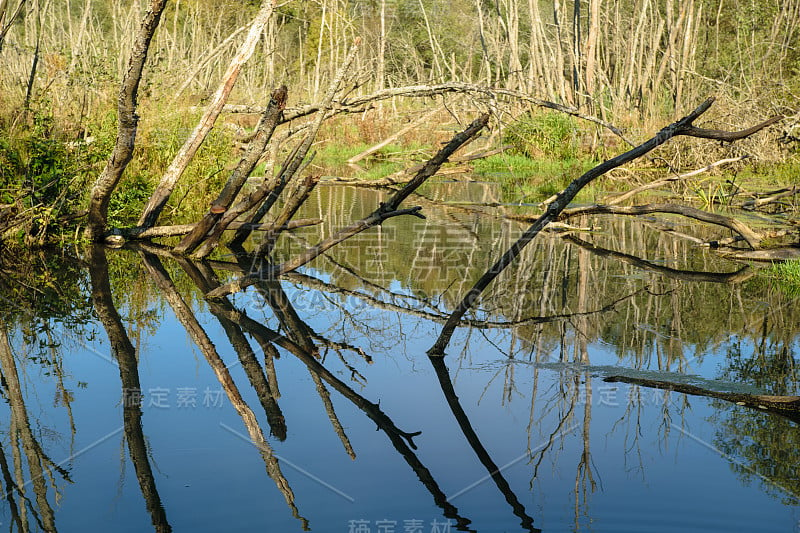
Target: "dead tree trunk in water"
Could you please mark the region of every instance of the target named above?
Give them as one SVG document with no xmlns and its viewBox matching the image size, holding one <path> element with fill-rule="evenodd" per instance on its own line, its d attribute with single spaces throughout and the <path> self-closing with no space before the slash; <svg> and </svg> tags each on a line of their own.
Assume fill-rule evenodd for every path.
<svg viewBox="0 0 800 533">
<path fill-rule="evenodd" d="M 255 137 L 251 140 L 246 153 L 232 173 L 225 186 L 211 206 L 209 212 L 197 223 L 192 231 L 175 247 L 175 251 L 182 253 L 189 253 L 199 246 L 207 233 L 228 209 L 242 188 L 264 152 L 280 119 L 287 100 L 287 87 L 284 85 L 273 92 L 269 103 L 256 129 Z"/>
</svg>

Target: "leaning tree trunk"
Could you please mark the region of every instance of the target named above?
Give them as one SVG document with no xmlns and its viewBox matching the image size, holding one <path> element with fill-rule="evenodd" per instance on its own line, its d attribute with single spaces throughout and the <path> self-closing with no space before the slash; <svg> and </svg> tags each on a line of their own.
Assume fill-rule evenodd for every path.
<svg viewBox="0 0 800 533">
<path fill-rule="evenodd" d="M 261 35 L 272 16 L 274 4 L 273 0 L 265 0 L 259 12 L 253 22 L 247 36 L 229 65 L 222 82 L 212 97 L 211 101 L 197 125 L 168 167 L 145 207 L 139 221 L 139 226 L 146 229 L 154 225 L 181 176 L 211 130 L 236 82 L 243 65 L 247 62 L 254 52 Z"/>
<path fill-rule="evenodd" d="M 138 120 L 136 113 L 138 89 L 151 40 L 157 27 L 166 4 L 166 0 L 151 0 L 133 47 L 127 71 L 124 76 L 118 99 L 118 132 L 115 146 L 104 170 L 92 187 L 88 215 L 88 225 L 85 231 L 86 238 L 92 241 L 100 240 L 106 230 L 108 208 L 111 195 L 120 180 L 127 165 L 131 160 L 135 143 Z"/>
</svg>

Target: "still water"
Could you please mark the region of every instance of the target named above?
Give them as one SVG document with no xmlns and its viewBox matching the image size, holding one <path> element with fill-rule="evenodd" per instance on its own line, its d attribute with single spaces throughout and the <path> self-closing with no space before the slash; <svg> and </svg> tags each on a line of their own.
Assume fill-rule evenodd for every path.
<svg viewBox="0 0 800 533">
<path fill-rule="evenodd" d="M 541 235 L 491 287 L 454 337 L 443 361 L 426 357 L 447 315 L 467 289 L 526 226 L 494 215 L 515 211 L 510 207 L 477 208 L 472 203 L 498 201 L 499 192 L 486 184 L 438 184 L 407 203 L 422 205 L 428 219 L 394 219 L 356 238 L 281 281 L 259 284 L 222 302 L 206 303 L 201 294 L 248 267 L 223 254 L 206 266 L 179 261 L 154 249 L 90 250 L 84 257 L 27 261 L 2 271 L 3 320 L 0 335 L 3 405 L 0 426 L 0 471 L 4 493 L 0 521 L 9 531 L 240 531 L 399 532 L 634 531 L 800 531 L 798 425 L 791 419 L 716 399 L 603 380 L 614 376 L 692 384 L 710 390 L 796 396 L 799 313 L 795 298 L 742 264 L 722 260 L 686 236 L 712 238 L 714 230 L 675 221 L 590 219 L 575 222 L 592 231 Z M 284 257 L 372 210 L 383 196 L 377 191 L 321 186 L 300 216 L 323 218 L 326 223 L 283 236 L 274 255 Z"/>
</svg>

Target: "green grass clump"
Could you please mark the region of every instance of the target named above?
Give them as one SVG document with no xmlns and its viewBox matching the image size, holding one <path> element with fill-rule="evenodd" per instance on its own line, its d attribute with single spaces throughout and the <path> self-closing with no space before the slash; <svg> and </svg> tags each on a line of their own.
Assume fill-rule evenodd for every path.
<svg viewBox="0 0 800 533">
<path fill-rule="evenodd" d="M 736 174 L 736 179 L 737 183 L 746 183 L 750 188 L 767 190 L 778 187 L 796 185 L 800 171 L 800 156 L 793 155 L 780 162 L 772 162 L 761 164 L 754 164 L 748 165 Z"/>
<path fill-rule="evenodd" d="M 33 102 L 27 115 L 15 125 L 0 124 L 0 233 L 0 240 L 31 246 L 42 246 L 47 240 L 62 241 L 73 231 L 60 220 L 79 211 L 94 177 L 101 169 L 105 154 L 102 147 L 61 129 L 56 123 L 48 100 Z"/>
<path fill-rule="evenodd" d="M 792 297 L 800 296 L 800 260 L 790 260 L 784 262 L 772 264 L 767 270 L 768 276 L 774 280 L 781 291 Z"/>
<path fill-rule="evenodd" d="M 559 160 L 568 159 L 574 159 L 578 158 L 580 132 L 577 122 L 573 117 L 557 112 L 543 112 L 529 113 L 507 127 L 504 137 L 504 142 L 511 145 L 516 152 L 534 159 L 542 158 Z"/>
<path fill-rule="evenodd" d="M 476 161 L 474 169 L 475 174 L 500 182 L 504 193 L 504 197 L 513 202 L 539 202 L 563 190 L 570 182 L 596 165 L 596 161 L 580 159 L 553 160 L 547 159 L 531 159 L 523 155 L 510 153 L 492 156 L 482 160 Z"/>
<path fill-rule="evenodd" d="M 473 172 L 480 176 L 506 178 L 510 176 L 515 178 L 519 178 L 533 174 L 541 173 L 541 166 L 547 162 L 539 160 L 534 160 L 524 155 L 515 153 L 503 153 L 475 161 Z"/>
</svg>

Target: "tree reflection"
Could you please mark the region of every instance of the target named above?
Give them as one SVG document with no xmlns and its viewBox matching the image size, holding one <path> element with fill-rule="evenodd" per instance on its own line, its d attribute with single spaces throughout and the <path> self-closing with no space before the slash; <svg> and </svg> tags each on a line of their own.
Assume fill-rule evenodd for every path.
<svg viewBox="0 0 800 533">
<path fill-rule="evenodd" d="M 621 432 L 626 464 L 643 475 L 647 463 L 645 431 L 653 426 L 665 448 L 676 434 L 670 430 L 690 414 L 689 389 L 648 391 L 658 377 L 692 374 L 697 363 L 712 355 L 724 363 L 718 379 L 774 395 L 797 395 L 797 334 L 800 329 L 800 310 L 753 276 L 754 269 L 720 265 L 660 232 L 626 224 L 614 231 L 581 238 L 548 237 L 526 253 L 463 321 L 451 360 L 431 359 L 444 399 L 464 439 L 507 504 L 500 509 L 524 531 L 537 531 L 530 493 L 519 493 L 489 452 L 494 441 L 471 416 L 472 406 L 458 398 L 454 375 L 472 364 L 499 358 L 482 394 L 496 390 L 499 407 L 526 401 L 528 474 L 533 494 L 546 479 L 543 464 L 555 459 L 571 479 L 567 494 L 576 530 L 586 529 L 593 519 L 592 495 L 601 490 L 597 431 Z M 253 453 L 280 492 L 298 528 L 324 530 L 327 524 L 309 522 L 315 502 L 292 490 L 285 463 L 275 455 L 272 438 L 292 447 L 289 429 L 301 425 L 279 393 L 279 357 L 297 358 L 313 385 L 312 391 L 347 457 L 356 458 L 360 435 L 353 434 L 339 396 L 381 432 L 390 454 L 398 454 L 420 482 L 423 493 L 458 530 L 469 531 L 476 527 L 467 516 L 482 511 L 455 507 L 444 490 L 446 465 L 427 458 L 419 427 L 401 429 L 371 395 L 369 365 L 381 351 L 393 353 L 444 323 L 459 291 L 480 273 L 488 256 L 481 246 L 502 246 L 514 237 L 509 225 L 502 231 L 489 229 L 482 218 L 455 217 L 456 229 L 444 231 L 429 220 L 415 228 L 432 255 L 425 257 L 402 232 L 383 228 L 375 250 L 346 246 L 318 259 L 310 269 L 254 284 L 245 298 L 265 316 L 255 320 L 237 299 L 203 300 L 203 295 L 223 284 L 225 273 L 250 271 L 249 257 L 240 251 L 235 261 L 190 262 L 159 247 L 143 244 L 130 251 L 116 252 L 110 265 L 104 249 L 92 248 L 87 255 L 92 309 L 108 336 L 119 371 L 122 398 L 140 388 L 138 349 L 159 318 L 152 308 L 166 302 L 211 369 L 241 421 L 242 434 L 257 447 Z M 4 310 L 0 342 L 3 392 L 11 413 L 8 435 L 0 447 L 0 473 L 14 529 L 56 531 L 57 501 L 71 475 L 50 460 L 40 444 L 41 432 L 22 395 L 27 367 L 40 366 L 54 372 L 59 404 L 70 412 L 71 393 L 64 387 L 61 347 L 68 335 L 53 325 L 74 311 L 77 317 L 87 316 L 87 298 L 78 290 L 67 293 L 83 302 L 57 303 L 47 314 L 42 303 L 56 296 L 21 303 L 40 318 L 35 321 L 19 308 Z M 791 504 L 800 496 L 795 457 L 800 438 L 795 420 L 736 405 L 712 398 L 716 434 L 713 443 L 744 482 L 760 482 L 766 491 Z M 160 495 L 140 403 L 125 400 L 121 412 L 127 452 L 154 530 L 170 531 L 170 501 Z M 650 371 L 651 383 L 632 382 L 616 423 L 595 410 L 605 384 L 597 380 L 615 371 L 638 376 Z M 422 268 L 434 257 L 447 258 L 447 240 L 455 236 L 470 244 L 469 257 L 451 268 Z M 243 374 L 230 373 L 220 356 L 226 348 L 234 350 Z M 27 360 L 11 349 L 19 339 L 38 343 Z M 75 287 L 86 285 L 86 271 L 74 270 L 68 277 Z M 412 262 L 427 273 L 413 280 Z M 0 283 L 10 283 L 14 273 L 0 272 Z M 209 332 L 218 324 L 224 334 L 214 339 Z M 74 331 L 91 333 L 84 320 Z M 308 303 L 323 302 L 324 314 Z M 252 406 L 246 401 L 248 388 L 254 392 Z M 374 257 L 387 257 L 377 268 Z M 605 360 L 596 361 L 599 347 Z M 116 286 L 116 305 L 110 294 Z"/>
<path fill-rule="evenodd" d="M 142 424 L 141 392 L 136 351 L 128 336 L 119 314 L 113 302 L 105 250 L 99 246 L 89 248 L 88 258 L 92 289 L 92 299 L 96 313 L 107 333 L 112 347 L 112 353 L 119 367 L 122 389 L 123 417 L 125 437 L 138 482 L 154 527 L 156 532 L 168 532 L 172 530 L 156 486 Z"/>
<path fill-rule="evenodd" d="M 48 533 L 57 531 L 53 509 L 48 498 L 48 480 L 56 473 L 64 479 L 70 482 L 69 474 L 47 456 L 33 433 L 16 362 L 9 340 L 9 333 L 4 324 L 0 321 L 0 365 L 5 384 L 5 390 L 11 414 L 9 431 L 13 461 L 14 476 L 12 477 L 4 450 L 2 454 L 2 467 L 6 490 L 4 496 L 11 503 L 10 508 L 14 522 L 21 531 L 33 530 L 31 519 L 40 528 Z M 26 493 L 27 485 L 32 486 L 36 506 Z M 27 465 L 29 473 L 29 481 L 25 481 L 23 460 Z"/>
<path fill-rule="evenodd" d="M 786 504 L 797 505 L 800 501 L 800 478 L 795 454 L 800 447 L 800 416 L 792 420 L 747 409 L 715 402 L 717 409 L 713 418 L 719 428 L 713 443 L 727 455 L 735 459 L 730 466 L 745 482 L 760 482 L 765 491 L 779 498 Z M 735 382 L 749 383 L 771 395 L 798 395 L 798 358 L 795 352 L 797 344 L 791 331 L 783 328 L 780 310 L 768 310 L 759 326 L 761 338 L 750 346 L 741 339 L 735 339 L 729 346 L 723 376 Z"/>
</svg>

